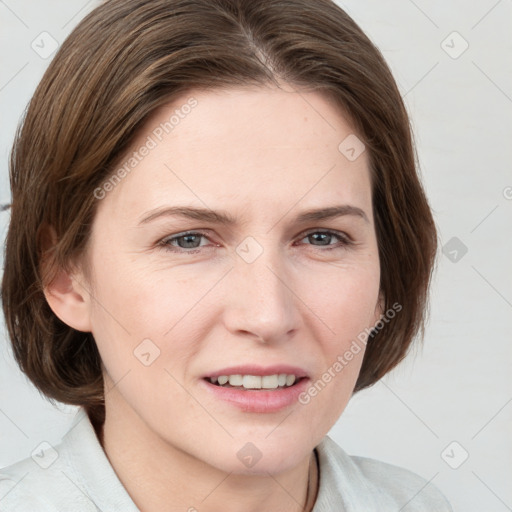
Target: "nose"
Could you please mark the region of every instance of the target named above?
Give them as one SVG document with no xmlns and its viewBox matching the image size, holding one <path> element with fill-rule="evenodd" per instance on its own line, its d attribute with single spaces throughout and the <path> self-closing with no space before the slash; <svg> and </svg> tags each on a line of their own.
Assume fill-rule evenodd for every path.
<svg viewBox="0 0 512 512">
<path fill-rule="evenodd" d="M 243 337 L 264 343 L 277 343 L 289 339 L 298 329 L 301 321 L 299 305 L 300 301 L 293 291 L 294 287 L 291 276 L 277 250 L 273 251 L 266 249 L 255 260 L 251 262 L 237 256 L 234 267 L 227 277 L 226 286 L 228 290 L 225 297 L 223 313 L 225 326 L 234 336 Z"/>
</svg>

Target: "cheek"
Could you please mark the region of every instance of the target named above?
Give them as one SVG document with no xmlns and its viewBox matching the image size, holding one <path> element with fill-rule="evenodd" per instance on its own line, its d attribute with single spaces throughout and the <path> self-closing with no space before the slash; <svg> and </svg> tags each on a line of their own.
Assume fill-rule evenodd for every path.
<svg viewBox="0 0 512 512">
<path fill-rule="evenodd" d="M 378 261 L 368 261 L 367 265 L 344 264 L 328 265 L 320 271 L 307 273 L 310 277 L 301 277 L 296 281 L 299 285 L 298 294 L 306 304 L 318 316 L 318 321 L 324 324 L 331 336 L 333 348 L 340 348 L 340 344 L 347 340 L 347 336 L 356 336 L 359 332 L 372 325 L 378 299 L 380 275 Z"/>
<path fill-rule="evenodd" d="M 380 277 L 378 263 L 363 267 L 346 265 L 331 268 L 323 274 L 317 273 L 314 279 L 303 280 L 302 295 L 309 308 L 319 316 L 311 321 L 317 325 L 315 329 L 319 360 L 316 377 L 299 401 L 304 405 L 319 412 L 314 421 L 327 425 L 335 422 L 345 407 L 349 400 L 358 377 L 366 347 L 366 338 L 372 326 L 378 298 Z"/>
<path fill-rule="evenodd" d="M 182 295 L 182 286 L 175 282 L 171 283 L 169 277 L 162 279 L 162 274 L 151 273 L 150 266 L 131 261 L 129 256 L 121 254 L 114 260 L 104 252 L 98 252 L 94 278 L 96 283 L 93 308 L 97 317 L 97 326 L 102 322 L 117 324 L 117 328 L 134 336 L 138 336 L 153 332 L 158 329 L 170 328 L 172 319 L 170 312 L 175 311 L 180 302 Z"/>
<path fill-rule="evenodd" d="M 141 385 L 134 388 L 142 390 L 145 382 L 153 380 L 156 372 L 162 374 L 164 369 L 170 369 L 175 373 L 175 366 L 184 365 L 199 350 L 201 333 L 206 317 L 201 300 L 212 286 L 215 277 L 205 272 L 194 278 L 186 277 L 179 268 L 154 271 L 149 265 L 134 264 L 127 258 L 120 258 L 115 261 L 106 254 L 98 252 L 94 278 L 95 284 L 92 303 L 91 316 L 94 337 L 104 365 L 113 381 L 117 381 L 130 371 L 130 381 L 140 381 Z"/>
</svg>

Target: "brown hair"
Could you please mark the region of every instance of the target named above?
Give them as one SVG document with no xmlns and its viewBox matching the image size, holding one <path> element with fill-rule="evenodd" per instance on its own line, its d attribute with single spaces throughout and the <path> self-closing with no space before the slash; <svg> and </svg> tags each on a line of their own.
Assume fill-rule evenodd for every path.
<svg viewBox="0 0 512 512">
<path fill-rule="evenodd" d="M 135 132 L 155 109 L 188 90 L 235 86 L 276 84 L 280 81 L 327 95 L 348 115 L 368 151 L 372 178 L 372 196 L 381 268 L 381 289 L 386 310 L 399 303 L 402 311 L 370 337 L 355 391 L 371 386 L 401 361 L 418 332 L 423 339 L 429 287 L 437 246 L 437 236 L 430 208 L 418 177 L 408 116 L 393 77 L 380 53 L 350 17 L 331 0 L 106 0 L 80 23 L 62 45 L 39 84 L 16 135 L 10 162 L 12 196 L 11 219 L 7 235 L 2 292 L 3 307 L 15 357 L 21 368 L 39 390 L 51 400 L 84 406 L 96 427 L 104 420 L 104 399 L 100 357 L 91 333 L 79 332 L 60 321 L 50 309 L 42 290 L 53 278 L 41 272 L 41 229 L 46 225 L 54 227 L 58 240 L 48 254 L 55 269 L 66 268 L 84 253 L 97 204 L 93 191 L 113 173 L 115 164 L 133 139 Z"/>
</svg>

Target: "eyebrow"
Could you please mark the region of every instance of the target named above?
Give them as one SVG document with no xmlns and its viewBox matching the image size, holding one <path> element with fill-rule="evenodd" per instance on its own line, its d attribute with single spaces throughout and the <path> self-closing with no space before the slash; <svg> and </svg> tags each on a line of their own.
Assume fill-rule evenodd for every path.
<svg viewBox="0 0 512 512">
<path fill-rule="evenodd" d="M 232 226 L 237 224 L 236 219 L 226 212 L 220 211 L 216 211 L 206 208 L 178 206 L 166 207 L 153 210 L 139 222 L 139 225 L 146 224 L 156 219 L 163 217 L 176 216 L 222 225 Z M 304 223 L 310 221 L 315 221 L 326 220 L 346 216 L 353 216 L 361 218 L 369 224 L 369 220 L 365 212 L 361 208 L 350 205 L 339 205 L 316 209 L 312 209 L 304 211 L 295 218 L 295 223 Z"/>
</svg>

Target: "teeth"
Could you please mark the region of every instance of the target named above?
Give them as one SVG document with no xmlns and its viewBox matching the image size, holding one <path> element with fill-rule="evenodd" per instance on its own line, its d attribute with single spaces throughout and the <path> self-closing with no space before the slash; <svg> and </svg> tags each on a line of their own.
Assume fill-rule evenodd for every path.
<svg viewBox="0 0 512 512">
<path fill-rule="evenodd" d="M 229 376 L 229 384 L 232 386 L 242 386 L 243 384 L 243 379 L 242 375 L 231 375 L 233 376 Z"/>
<path fill-rule="evenodd" d="M 242 387 L 246 389 L 276 389 L 279 387 L 288 387 L 293 385 L 297 379 L 295 375 L 291 374 L 277 374 L 265 376 L 244 375 L 236 374 L 236 375 L 212 377 L 208 379 L 212 384 L 217 384 L 221 386 L 232 387 Z"/>
<path fill-rule="evenodd" d="M 243 381 L 242 386 L 247 389 L 261 389 L 262 387 L 262 378 L 259 376 L 246 375 L 244 376 L 243 377 Z"/>
<path fill-rule="evenodd" d="M 272 375 L 270 376 L 263 376 L 261 380 L 262 384 L 262 388 L 271 389 L 276 389 L 278 386 L 278 375 Z"/>
</svg>

